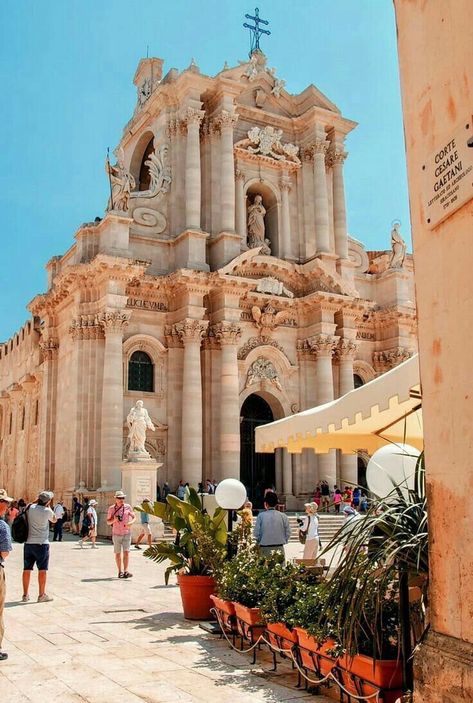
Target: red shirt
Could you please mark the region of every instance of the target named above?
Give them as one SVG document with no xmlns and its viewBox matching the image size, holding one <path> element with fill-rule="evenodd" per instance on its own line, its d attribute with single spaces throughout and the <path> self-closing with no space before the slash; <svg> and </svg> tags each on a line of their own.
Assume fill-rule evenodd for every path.
<svg viewBox="0 0 473 703">
<path fill-rule="evenodd" d="M 134 515 L 133 510 L 129 504 L 118 505 L 114 504 L 108 508 L 107 520 L 111 520 L 116 517 L 119 520 L 114 521 L 112 527 L 112 534 L 119 535 L 126 535 L 130 533 L 130 528 L 127 524 L 133 519 Z"/>
</svg>

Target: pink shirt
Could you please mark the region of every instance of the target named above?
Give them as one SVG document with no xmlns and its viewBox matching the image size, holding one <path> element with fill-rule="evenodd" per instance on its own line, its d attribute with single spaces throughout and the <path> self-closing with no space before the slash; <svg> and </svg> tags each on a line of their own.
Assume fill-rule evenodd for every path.
<svg viewBox="0 0 473 703">
<path fill-rule="evenodd" d="M 126 535 L 130 533 L 130 527 L 128 527 L 128 523 L 133 519 L 134 515 L 132 508 L 129 504 L 125 504 L 118 506 L 115 504 L 108 508 L 107 520 L 111 520 L 113 517 L 122 518 L 115 521 L 112 526 L 112 534 L 117 535 Z"/>
</svg>

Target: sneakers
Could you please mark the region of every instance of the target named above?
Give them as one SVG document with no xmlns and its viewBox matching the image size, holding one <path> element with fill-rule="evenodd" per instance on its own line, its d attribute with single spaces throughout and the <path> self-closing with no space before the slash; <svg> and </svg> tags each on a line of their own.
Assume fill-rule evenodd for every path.
<svg viewBox="0 0 473 703">
<path fill-rule="evenodd" d="M 45 593 L 39 596 L 38 597 L 37 602 L 40 603 L 49 602 L 53 601 L 53 598 L 47 594 Z"/>
<path fill-rule="evenodd" d="M 134 547 L 135 549 L 140 550 L 141 550 L 141 547 L 137 544 L 135 544 Z"/>
<path fill-rule="evenodd" d="M 25 595 L 25 593 L 22 597 L 21 601 L 22 603 L 26 603 L 30 601 L 30 599 L 29 595 Z"/>
<path fill-rule="evenodd" d="M 81 547 L 79 548 L 83 548 L 84 544 L 83 546 L 83 540 L 81 540 L 83 539 L 79 540 L 77 544 Z"/>
</svg>

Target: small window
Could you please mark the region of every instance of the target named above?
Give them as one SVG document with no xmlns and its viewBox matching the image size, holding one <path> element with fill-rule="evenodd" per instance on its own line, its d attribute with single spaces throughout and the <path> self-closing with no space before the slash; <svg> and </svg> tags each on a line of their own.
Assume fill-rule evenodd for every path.
<svg viewBox="0 0 473 703">
<path fill-rule="evenodd" d="M 152 361 L 148 354 L 141 351 L 137 351 L 132 354 L 129 362 L 128 373 L 128 390 L 150 392 L 154 392 L 154 369 Z"/>
<path fill-rule="evenodd" d="M 356 389 L 364 385 L 364 382 L 360 375 L 356 374 L 354 374 L 353 377 L 354 385 L 354 389 Z"/>
<path fill-rule="evenodd" d="M 35 427 L 38 423 L 39 415 L 39 400 L 37 399 L 35 403 L 35 413 L 34 417 L 35 417 L 34 423 Z"/>
<path fill-rule="evenodd" d="M 25 407 L 23 407 L 22 410 L 21 428 L 22 432 L 25 428 Z"/>
</svg>

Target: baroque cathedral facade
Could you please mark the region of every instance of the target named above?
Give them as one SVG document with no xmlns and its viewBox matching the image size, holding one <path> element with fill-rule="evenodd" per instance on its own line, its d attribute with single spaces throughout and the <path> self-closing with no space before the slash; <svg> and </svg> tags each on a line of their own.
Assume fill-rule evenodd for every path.
<svg viewBox="0 0 473 703">
<path fill-rule="evenodd" d="M 115 152 L 118 162 L 106 165 L 111 193 L 105 217 L 79 227 L 69 251 L 48 261 L 48 289 L 29 303 L 31 318 L 8 342 L 0 345 L 0 467 L 2 484 L 15 496 L 30 497 L 46 486 L 65 498 L 75 491 L 104 494 L 121 486 L 120 466 L 127 442 L 126 415 L 137 399 L 142 399 L 156 428 L 147 434 L 147 451 L 161 464 L 158 481 L 168 480 L 172 488 L 181 478 L 195 486 L 206 479 L 241 478 L 258 504 L 265 486 L 273 484 L 293 508 L 324 478 L 330 485 L 360 481 L 360 460 L 355 456 L 300 454 L 257 455 L 254 450 L 255 426 L 327 402 L 376 377 L 414 353 L 417 349 L 413 264 L 395 225 L 390 250 L 373 252 L 348 235 L 343 176 L 346 137 L 357 124 L 343 117 L 337 107 L 312 84 L 297 96 L 289 93 L 259 50 L 247 60 L 212 77 L 202 74 L 194 61 L 187 70 L 164 72 L 161 58 L 141 59 L 136 72 L 137 105 Z"/>
</svg>

